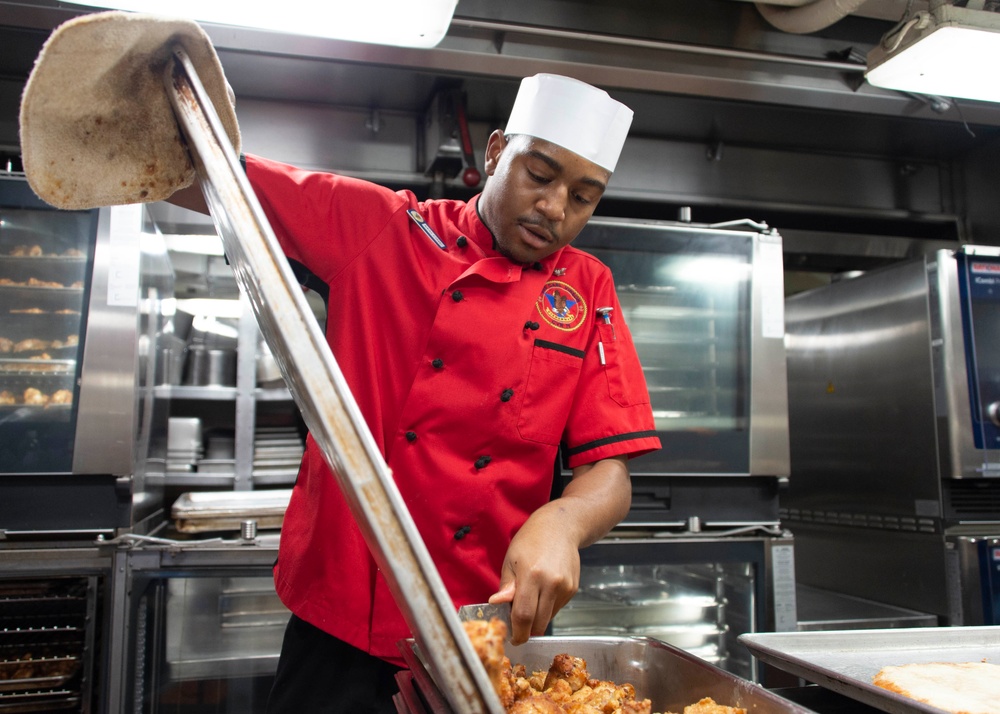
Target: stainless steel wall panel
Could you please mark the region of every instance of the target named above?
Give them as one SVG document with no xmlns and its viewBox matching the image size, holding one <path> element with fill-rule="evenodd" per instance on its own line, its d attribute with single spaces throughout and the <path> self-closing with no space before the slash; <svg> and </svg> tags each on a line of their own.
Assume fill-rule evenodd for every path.
<svg viewBox="0 0 1000 714">
<path fill-rule="evenodd" d="M 780 235 L 763 233 L 756 236 L 753 248 L 753 270 L 751 276 L 751 332 L 753 336 L 750 345 L 749 473 L 782 476 L 789 476 L 790 468 L 787 373 L 784 339 L 785 332 L 784 311 L 782 240 Z"/>
<path fill-rule="evenodd" d="M 388 177 L 395 174 L 398 180 L 407 180 L 411 175 L 421 173 L 417 163 L 417 126 L 418 114 L 346 105 L 326 105 L 237 99 L 244 151 L 306 168 L 338 171 L 343 173 L 360 172 Z M 485 141 L 477 141 L 478 154 L 485 151 Z"/>
<path fill-rule="evenodd" d="M 786 343 L 788 378 L 791 481 L 783 506 L 800 509 L 915 517 L 918 502 L 938 503 L 940 496 L 936 452 L 937 439 L 928 317 L 927 279 L 923 260 L 885 271 L 878 271 L 789 298 L 786 304 Z"/>
<path fill-rule="evenodd" d="M 888 539 L 866 529 L 795 523 L 791 528 L 795 536 L 796 576 L 799 582 L 814 586 L 945 617 L 953 609 L 949 597 L 949 585 L 945 578 L 945 551 L 942 535 L 898 532 Z"/>
</svg>

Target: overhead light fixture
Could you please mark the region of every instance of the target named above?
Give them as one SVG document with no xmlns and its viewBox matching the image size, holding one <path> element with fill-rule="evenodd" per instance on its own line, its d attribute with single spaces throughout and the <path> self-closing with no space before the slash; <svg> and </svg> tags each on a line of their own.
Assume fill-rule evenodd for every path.
<svg viewBox="0 0 1000 714">
<path fill-rule="evenodd" d="M 447 32 L 458 0 L 328 0 L 322 3 L 311 0 L 172 0 L 169 4 L 158 0 L 95 0 L 91 2 L 75 2 L 87 6 L 182 17 L 200 22 L 236 26 L 317 37 L 397 46 L 427 48 L 436 46 Z"/>
<path fill-rule="evenodd" d="M 920 12 L 891 30 L 868 55 L 866 80 L 874 86 L 919 94 L 1000 102 L 1000 77 L 997 60 L 1000 56 L 1000 14 L 986 10 L 955 6 L 941 0 L 931 0 L 929 11 Z"/>
</svg>

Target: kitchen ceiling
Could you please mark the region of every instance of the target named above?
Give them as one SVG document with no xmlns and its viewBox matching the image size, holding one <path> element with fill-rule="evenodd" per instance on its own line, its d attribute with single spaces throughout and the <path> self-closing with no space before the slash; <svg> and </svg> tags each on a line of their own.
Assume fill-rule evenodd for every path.
<svg viewBox="0 0 1000 714">
<path fill-rule="evenodd" d="M 903 15 L 909 0 L 869 0 L 845 17 L 808 33 L 785 32 L 766 21 L 754 2 L 736 0 L 459 0 L 451 30 L 438 47 L 424 51 L 294 36 L 205 24 L 240 103 L 343 109 L 376 122 L 377 113 L 421 116 L 438 87 L 459 84 L 467 95 L 469 121 L 481 126 L 502 126 L 522 76 L 545 71 L 569 74 L 603 87 L 636 111 L 631 138 L 681 150 L 665 154 L 682 160 L 638 167 L 638 181 L 682 186 L 679 192 L 635 198 L 624 193 L 601 202 L 610 215 L 674 219 L 678 206 L 696 205 L 696 222 L 751 217 L 781 228 L 787 260 L 835 271 L 878 264 L 971 236 L 990 243 L 1000 231 L 1000 218 L 990 202 L 994 156 L 1000 155 L 1000 105 L 909 96 L 872 87 L 863 82 L 864 56 Z M 50 30 L 83 10 L 55 0 L 0 0 L 0 150 L 17 155 L 17 103 L 32 63 Z M 814 0 L 824 6 L 854 7 L 858 0 Z M 267 131 L 280 134 L 286 125 L 276 118 Z M 682 183 L 661 178 L 669 173 L 684 177 Z M 787 5 L 808 4 L 810 0 L 782 0 Z"/>
<path fill-rule="evenodd" d="M 408 112 L 422 112 L 435 87 L 444 82 L 461 82 L 468 95 L 470 119 L 502 124 L 521 76 L 539 71 L 566 72 L 605 87 L 637 111 L 632 135 L 814 151 L 865 153 L 938 160 L 953 158 L 998 134 L 1000 107 L 979 102 L 950 103 L 944 113 L 935 112 L 930 101 L 873 88 L 863 82 L 863 57 L 907 6 L 906 0 L 879 0 L 863 4 L 856 13 L 808 35 L 778 31 L 763 18 L 753 3 L 727 0 L 460 0 L 448 36 L 432 50 L 404 49 L 275 34 L 221 26 L 207 26 L 237 97 L 328 104 Z M 53 0 L 0 1 L 0 75 L 6 85 L 23 81 L 48 30 L 82 10 Z"/>
</svg>

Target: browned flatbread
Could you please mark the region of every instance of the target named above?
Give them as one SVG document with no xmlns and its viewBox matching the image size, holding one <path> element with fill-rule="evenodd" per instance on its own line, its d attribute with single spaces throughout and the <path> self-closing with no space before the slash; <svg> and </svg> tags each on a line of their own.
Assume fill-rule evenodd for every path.
<svg viewBox="0 0 1000 714">
<path fill-rule="evenodd" d="M 946 663 L 919 663 L 885 667 L 875 676 L 873 683 L 877 686 L 955 714 L 1000 714 L 1000 666 L 982 662 Z"/>
<path fill-rule="evenodd" d="M 240 149 L 240 134 L 228 87 L 216 53 L 204 31 L 193 21 L 113 11 L 79 16 L 58 27 L 44 45 L 32 71 L 23 96 L 20 113 L 20 130 L 23 165 L 30 185 L 39 197 L 57 208 L 78 209 L 162 200 L 193 182 L 195 173 L 167 96 L 162 77 L 173 44 L 180 43 L 191 58 L 237 153 Z"/>
</svg>

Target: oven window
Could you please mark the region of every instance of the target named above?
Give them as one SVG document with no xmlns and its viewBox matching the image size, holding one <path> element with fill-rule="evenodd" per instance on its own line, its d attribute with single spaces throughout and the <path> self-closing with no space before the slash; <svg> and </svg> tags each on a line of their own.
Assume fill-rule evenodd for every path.
<svg viewBox="0 0 1000 714">
<path fill-rule="evenodd" d="M 649 391 L 657 429 L 666 448 L 631 462 L 634 474 L 693 473 L 731 474 L 749 471 L 749 390 L 751 319 L 750 311 L 753 244 L 751 235 L 670 231 L 640 224 L 609 225 L 589 225 L 574 244 L 596 256 L 612 270 L 624 320 L 632 333 Z"/>
</svg>

